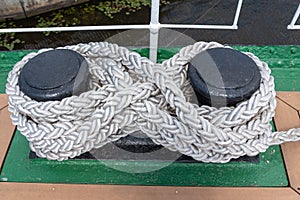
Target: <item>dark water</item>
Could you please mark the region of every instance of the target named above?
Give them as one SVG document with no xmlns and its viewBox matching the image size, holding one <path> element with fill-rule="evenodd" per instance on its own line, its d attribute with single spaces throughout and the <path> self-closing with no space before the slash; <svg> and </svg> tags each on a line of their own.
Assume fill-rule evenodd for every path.
<svg viewBox="0 0 300 200">
<path fill-rule="evenodd" d="M 290 22 L 299 4 L 299 0 L 244 0 L 238 25 L 239 25 L 239 30 L 198 30 L 185 29 L 175 30 L 196 41 L 202 40 L 205 41 L 216 41 L 228 44 L 257 45 L 283 45 L 300 44 L 300 30 L 287 30 L 287 26 Z M 161 7 L 160 16 L 161 23 L 196 24 L 208 24 L 231 25 L 233 21 L 238 0 L 170 0 L 170 4 Z M 126 37 L 132 32 L 127 32 L 127 36 L 123 30 L 119 31 L 84 31 L 53 33 L 47 37 L 41 33 L 27 33 L 17 34 L 15 36 L 26 42 L 22 44 L 17 44 L 15 49 L 37 49 L 47 47 L 54 47 L 80 43 L 86 43 L 92 41 L 103 41 L 115 35 L 120 35 L 118 41 L 122 40 L 126 41 L 129 46 L 134 46 L 136 41 L 143 41 L 147 44 L 147 31 L 140 31 L 140 34 L 136 34 L 133 40 Z M 113 19 L 107 18 L 104 14 L 98 13 L 94 16 L 88 15 L 88 19 L 83 21 L 81 25 L 134 24 L 147 24 L 150 19 L 150 8 L 144 7 L 142 9 L 129 15 L 122 13 L 116 14 Z M 31 19 L 17 21 L 17 24 L 29 27 L 33 24 Z M 172 36 L 175 40 L 179 39 L 175 36 Z M 300 19 L 296 22 L 300 25 Z M 46 17 L 49 13 L 42 15 Z"/>
</svg>

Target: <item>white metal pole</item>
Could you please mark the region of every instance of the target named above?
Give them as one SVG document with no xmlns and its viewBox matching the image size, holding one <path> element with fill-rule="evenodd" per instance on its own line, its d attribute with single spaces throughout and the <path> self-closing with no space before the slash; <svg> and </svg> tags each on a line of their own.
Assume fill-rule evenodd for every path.
<svg viewBox="0 0 300 200">
<path fill-rule="evenodd" d="M 163 28 L 168 28 L 185 29 L 224 29 L 226 30 L 231 29 L 235 29 L 233 25 L 204 25 L 188 24 L 160 24 L 160 27 Z"/>
<path fill-rule="evenodd" d="M 159 18 L 159 12 L 160 0 L 152 0 L 151 5 L 151 12 L 150 31 L 150 42 L 149 46 L 150 50 L 149 54 L 150 60 L 156 63 L 157 59 L 158 44 L 159 32 L 160 27 Z"/>
<path fill-rule="evenodd" d="M 114 30 L 135 29 L 150 29 L 155 32 L 155 31 L 161 29 L 159 28 L 163 28 L 192 29 L 219 29 L 230 30 L 234 29 L 234 25 L 206 25 L 184 24 L 160 24 L 156 25 L 146 25 L 148 24 L 142 25 L 107 25 L 101 26 L 103 25 L 95 26 L 85 26 L 63 27 L 55 27 L 33 28 L 0 28 L 0 33 L 16 33 L 37 32 L 41 32 L 66 31 L 88 31 L 109 30 Z M 299 25 L 293 25 L 295 26 L 293 27 L 297 26 Z M 157 26 L 157 28 L 153 27 Z"/>
<path fill-rule="evenodd" d="M 105 26 L 99 25 L 101 26 L 84 26 L 64 27 L 54 27 L 34 28 L 6 28 L 0 29 L 0 33 L 14 33 L 33 32 L 39 32 L 58 31 L 89 31 L 104 30 L 108 30 L 135 29 L 149 29 L 150 27 L 150 25 L 103 25 Z"/>
<path fill-rule="evenodd" d="M 86 31 L 109 30 L 113 30 L 136 29 L 150 29 L 150 40 L 149 44 L 150 52 L 150 58 L 153 62 L 157 62 L 157 54 L 158 48 L 159 32 L 160 28 L 177 28 L 182 29 L 180 28 L 187 29 L 224 29 L 229 30 L 238 29 L 237 24 L 239 19 L 241 8 L 244 0 L 239 0 L 238 3 L 233 24 L 231 25 L 206 25 L 184 24 L 159 24 L 159 14 L 160 0 L 152 0 L 151 5 L 151 19 L 150 24 L 138 25 L 110 25 L 88 26 L 62 27 L 55 27 L 33 28 L 6 28 L 0 29 L 0 33 L 14 33 L 35 32 L 68 31 Z M 296 22 L 300 14 L 300 4 L 293 18 L 291 23 L 288 27 L 288 29 L 300 29 L 300 25 L 295 25 Z"/>
<path fill-rule="evenodd" d="M 299 5 L 291 22 L 288 26 L 287 29 L 295 29 L 299 28 L 298 25 L 296 27 L 295 25 L 297 21 L 298 17 L 299 19 L 300 11 L 300 3 Z"/>
<path fill-rule="evenodd" d="M 236 29 L 238 29 L 238 24 L 237 26 L 239 18 L 243 2 L 243 0 L 239 0 L 238 3 L 236 11 L 234 20 L 233 24 L 233 28 Z"/>
</svg>

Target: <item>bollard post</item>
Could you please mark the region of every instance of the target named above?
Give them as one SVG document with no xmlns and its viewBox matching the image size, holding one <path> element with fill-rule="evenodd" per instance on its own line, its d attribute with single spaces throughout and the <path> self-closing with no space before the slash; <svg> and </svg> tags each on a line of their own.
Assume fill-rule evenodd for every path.
<svg viewBox="0 0 300 200">
<path fill-rule="evenodd" d="M 65 49 L 56 49 L 41 53 L 29 60 L 22 69 L 19 78 L 19 83 L 21 91 L 31 98 L 37 101 L 46 101 L 61 100 L 64 98 L 69 97 L 74 95 L 78 95 L 89 90 L 89 74 L 88 65 L 84 57 L 78 53 L 74 51 Z"/>
<path fill-rule="evenodd" d="M 189 65 L 188 74 L 199 103 L 199 105 L 207 105 L 219 108 L 225 106 L 233 106 L 242 101 L 249 99 L 254 92 L 258 90 L 261 78 L 260 72 L 254 61 L 246 55 L 238 51 L 228 48 L 213 48 L 202 52 L 195 56 L 191 61 Z"/>
</svg>

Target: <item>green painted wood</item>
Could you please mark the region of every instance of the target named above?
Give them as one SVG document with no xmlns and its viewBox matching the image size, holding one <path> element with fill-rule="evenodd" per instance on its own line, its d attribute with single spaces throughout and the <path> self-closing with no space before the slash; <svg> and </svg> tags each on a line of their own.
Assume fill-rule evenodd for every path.
<svg viewBox="0 0 300 200">
<path fill-rule="evenodd" d="M 84 160 L 70 160 L 62 162 L 52 161 L 48 161 L 44 159 L 36 159 L 30 160 L 28 157 L 29 150 L 28 143 L 25 138 L 17 131 L 15 135 L 0 175 L 0 181 L 35 182 L 62 183 L 82 183 L 123 184 L 146 185 L 167 185 L 190 186 L 287 186 L 288 182 L 279 146 L 270 147 L 265 153 L 260 154 L 260 163 L 238 163 L 216 164 L 194 163 L 173 163 L 166 167 L 156 171 L 145 173 L 127 173 L 115 170 L 106 166 L 107 164 L 129 168 L 134 168 L 155 167 L 162 165 L 163 161 L 122 161 L 118 160 L 110 161 Z M 296 91 L 300 91 L 300 84 L 299 80 L 300 74 L 300 46 L 234 46 L 239 50 L 252 52 L 268 63 L 272 70 L 272 73 L 275 78 L 276 90 Z M 4 93 L 7 74 L 16 62 L 30 51 L 10 52 L 0 52 L 0 93 Z M 159 62 L 170 57 L 180 49 L 178 48 L 163 48 L 159 50 Z M 148 54 L 148 49 L 134 49 L 146 57 Z"/>
<path fill-rule="evenodd" d="M 12 68 L 16 62 L 17 63 L 20 60 L 27 54 L 33 51 L 26 51 L 16 51 L 0 52 L 0 93 L 5 93 L 5 88 L 7 76 L 9 72 Z"/>
</svg>

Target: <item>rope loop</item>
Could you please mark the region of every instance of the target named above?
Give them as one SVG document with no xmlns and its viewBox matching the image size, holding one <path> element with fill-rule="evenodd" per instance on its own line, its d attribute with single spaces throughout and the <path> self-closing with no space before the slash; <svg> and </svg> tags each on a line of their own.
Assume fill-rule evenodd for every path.
<svg viewBox="0 0 300 200">
<path fill-rule="evenodd" d="M 244 155 L 253 156 L 265 151 L 269 146 L 289 141 L 300 140 L 300 129 L 292 129 L 286 132 L 272 132 L 270 122 L 273 116 L 276 105 L 274 81 L 267 63 L 260 61 L 254 54 L 246 53 L 257 65 L 262 77 L 259 89 L 246 101 L 240 103 L 235 107 L 225 107 L 217 108 L 206 106 L 200 106 L 190 103 L 188 98 L 192 91 L 187 75 L 187 65 L 193 57 L 199 53 L 208 49 L 225 46 L 215 42 L 199 42 L 181 49 L 176 55 L 160 64 L 156 64 L 138 54 L 118 45 L 105 42 L 92 42 L 88 44 L 80 44 L 61 48 L 76 51 L 85 57 L 88 63 L 91 79 L 90 90 L 79 95 L 66 98 L 59 101 L 36 102 L 19 90 L 18 77 L 23 66 L 33 57 L 50 49 L 43 49 L 35 53 L 30 53 L 17 63 L 9 74 L 6 87 L 6 92 L 9 96 L 9 109 L 13 122 L 30 143 L 30 147 L 38 156 L 52 160 L 64 160 L 77 156 L 94 148 L 99 148 L 106 144 L 117 140 L 139 129 L 155 142 L 171 150 L 190 156 L 199 161 L 224 163 Z"/>
</svg>

